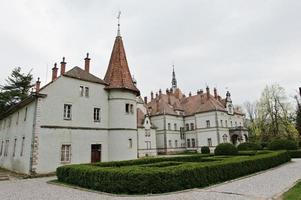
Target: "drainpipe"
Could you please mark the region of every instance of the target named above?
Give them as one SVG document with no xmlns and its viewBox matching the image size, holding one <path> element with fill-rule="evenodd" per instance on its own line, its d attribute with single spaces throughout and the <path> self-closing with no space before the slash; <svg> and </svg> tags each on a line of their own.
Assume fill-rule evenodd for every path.
<svg viewBox="0 0 301 200">
<path fill-rule="evenodd" d="M 166 155 L 167 153 L 167 138 L 166 133 L 167 135 L 166 126 L 166 120 L 165 109 L 163 110 L 164 118 L 164 150 Z"/>
<path fill-rule="evenodd" d="M 37 111 L 38 101 L 38 97 L 36 93 L 35 95 L 35 99 L 36 97 L 35 102 L 34 113 L 33 122 L 32 137 L 30 153 L 30 160 L 29 171 L 31 175 L 35 174 L 35 171 L 33 171 L 33 156 L 34 150 L 35 134 L 36 127 L 37 115 Z"/>
<path fill-rule="evenodd" d="M 220 138 L 219 129 L 218 120 L 217 109 L 215 105 L 215 118 L 216 122 L 217 134 L 217 141 L 219 145 L 220 143 Z"/>
</svg>

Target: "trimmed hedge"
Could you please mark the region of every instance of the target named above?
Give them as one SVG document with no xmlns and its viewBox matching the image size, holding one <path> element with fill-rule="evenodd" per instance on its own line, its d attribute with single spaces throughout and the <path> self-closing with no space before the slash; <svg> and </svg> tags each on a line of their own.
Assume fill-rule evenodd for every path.
<svg viewBox="0 0 301 200">
<path fill-rule="evenodd" d="M 236 155 L 238 152 L 237 148 L 232 144 L 228 143 L 224 143 L 217 145 L 217 147 L 216 147 L 214 152 L 216 156 L 217 155 Z"/>
<path fill-rule="evenodd" d="M 291 158 L 301 158 L 301 149 L 297 150 L 289 150 L 288 153 Z"/>
<path fill-rule="evenodd" d="M 210 154 L 210 148 L 208 146 L 204 146 L 202 147 L 201 148 L 201 153 L 204 154 Z"/>
<path fill-rule="evenodd" d="M 198 188 L 229 180 L 273 167 L 289 161 L 290 158 L 287 152 L 281 151 L 283 152 L 274 152 L 247 157 L 247 156 L 242 157 L 238 156 L 227 158 L 221 161 L 203 162 L 188 162 L 181 164 L 179 163 L 175 166 L 159 167 L 157 164 L 157 167 L 134 166 L 114 167 L 99 167 L 96 165 L 68 165 L 57 168 L 57 176 L 59 181 L 64 183 L 71 184 L 90 189 L 111 193 L 141 194 L 170 192 L 192 188 Z"/>
<path fill-rule="evenodd" d="M 244 143 L 242 143 L 237 146 L 238 151 L 248 151 L 257 150 L 261 150 L 262 148 L 259 144 L 246 142 Z"/>
<path fill-rule="evenodd" d="M 270 144 L 269 142 L 268 148 L 271 150 L 297 150 L 298 148 L 297 143 L 295 141 L 286 139 L 275 139 L 277 140 L 273 140 Z"/>
</svg>

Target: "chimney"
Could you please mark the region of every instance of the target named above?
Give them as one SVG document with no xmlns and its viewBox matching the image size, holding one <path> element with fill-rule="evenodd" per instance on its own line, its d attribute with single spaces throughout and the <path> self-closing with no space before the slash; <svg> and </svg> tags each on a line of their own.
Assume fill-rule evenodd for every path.
<svg viewBox="0 0 301 200">
<path fill-rule="evenodd" d="M 203 90 L 201 89 L 200 88 L 199 94 L 203 94 Z"/>
<path fill-rule="evenodd" d="M 41 84 L 40 79 L 39 77 L 38 80 L 36 82 L 36 93 L 38 93 L 40 89 L 40 82 Z"/>
<path fill-rule="evenodd" d="M 199 89 L 198 91 L 197 89 L 197 95 L 201 94 L 200 93 Z"/>
<path fill-rule="evenodd" d="M 52 69 L 52 80 L 53 82 L 56 78 L 57 79 L 58 68 L 57 67 L 57 63 L 55 63 L 53 68 Z"/>
<path fill-rule="evenodd" d="M 156 93 L 156 98 L 158 98 L 158 93 Z"/>
<path fill-rule="evenodd" d="M 215 87 L 214 90 L 214 98 L 217 99 L 218 97 L 217 93 L 217 89 Z"/>
<path fill-rule="evenodd" d="M 144 99 L 144 103 L 147 104 L 148 103 L 147 98 L 147 96 L 145 96 Z"/>
<path fill-rule="evenodd" d="M 169 89 L 167 87 L 166 92 L 166 94 L 169 95 Z"/>
<path fill-rule="evenodd" d="M 65 57 L 63 57 L 62 60 L 61 64 L 60 62 L 61 66 L 61 75 L 65 74 L 66 66 Z"/>
<path fill-rule="evenodd" d="M 209 100 L 210 96 L 210 90 L 208 86 L 206 88 L 207 97 Z"/>
<path fill-rule="evenodd" d="M 85 60 L 84 58 L 85 62 L 85 71 L 89 73 L 90 65 L 90 61 L 91 59 L 89 57 L 89 53 L 87 53 L 86 56 Z"/>
<path fill-rule="evenodd" d="M 192 95 L 191 91 L 190 93 L 189 91 L 189 97 L 193 96 Z"/>
<path fill-rule="evenodd" d="M 154 95 L 152 90 L 151 92 L 151 100 L 155 99 L 154 98 Z"/>
<path fill-rule="evenodd" d="M 160 88 L 159 93 L 160 98 L 162 94 L 162 90 Z"/>
</svg>

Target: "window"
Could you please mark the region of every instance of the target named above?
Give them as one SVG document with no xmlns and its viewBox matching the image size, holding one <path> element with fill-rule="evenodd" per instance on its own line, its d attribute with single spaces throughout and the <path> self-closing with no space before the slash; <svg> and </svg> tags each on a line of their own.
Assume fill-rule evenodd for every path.
<svg viewBox="0 0 301 200">
<path fill-rule="evenodd" d="M 180 137 L 181 139 L 185 139 L 185 136 L 184 133 L 185 135 L 184 131 L 184 127 L 180 127 Z"/>
<path fill-rule="evenodd" d="M 89 97 L 89 87 L 85 87 L 85 97 Z"/>
<path fill-rule="evenodd" d="M 178 142 L 179 141 L 175 140 L 175 148 L 179 147 L 178 146 Z"/>
<path fill-rule="evenodd" d="M 178 124 L 174 123 L 174 130 L 177 130 L 177 125 Z"/>
<path fill-rule="evenodd" d="M 172 147 L 172 142 L 173 141 L 169 140 L 169 147 Z"/>
<path fill-rule="evenodd" d="M 9 144 L 9 140 L 6 140 L 5 143 L 4 156 L 8 156 L 8 150 Z"/>
<path fill-rule="evenodd" d="M 220 126 L 223 127 L 223 120 L 220 120 Z"/>
<path fill-rule="evenodd" d="M 226 124 L 226 127 L 228 127 L 228 122 L 229 121 L 225 120 Z"/>
<path fill-rule="evenodd" d="M 1 141 L 0 155 L 1 157 L 3 152 L 4 141 Z"/>
<path fill-rule="evenodd" d="M 130 104 L 126 103 L 125 106 L 125 110 L 128 115 L 130 112 Z"/>
<path fill-rule="evenodd" d="M 62 145 L 61 148 L 61 162 L 70 162 L 71 160 L 71 145 L 69 144 L 67 145 Z"/>
<path fill-rule="evenodd" d="M 195 139 L 193 137 L 191 140 L 192 146 L 193 148 L 196 147 Z"/>
<path fill-rule="evenodd" d="M 190 139 L 187 139 L 187 147 L 190 148 Z"/>
<path fill-rule="evenodd" d="M 26 121 L 28 108 L 27 107 L 25 108 L 24 121 Z"/>
<path fill-rule="evenodd" d="M 207 120 L 206 123 L 206 127 L 209 128 L 210 126 L 210 120 Z"/>
<path fill-rule="evenodd" d="M 131 138 L 129 139 L 128 140 L 129 144 L 129 148 L 132 148 L 133 147 L 133 143 Z"/>
<path fill-rule="evenodd" d="M 194 130 L 194 124 L 192 123 L 189 125 L 191 126 L 191 130 Z"/>
<path fill-rule="evenodd" d="M 130 104 L 130 111 L 132 115 L 134 112 L 134 108 L 133 104 Z"/>
<path fill-rule="evenodd" d="M 100 108 L 94 108 L 94 122 L 100 122 Z"/>
<path fill-rule="evenodd" d="M 13 157 L 15 157 L 16 148 L 17 140 L 17 139 L 14 140 L 13 153 Z"/>
<path fill-rule="evenodd" d="M 84 96 L 84 87 L 82 86 L 80 86 L 80 95 L 81 97 Z"/>
<path fill-rule="evenodd" d="M 233 123 L 234 122 L 230 121 L 231 127 L 233 127 Z"/>
<path fill-rule="evenodd" d="M 146 145 L 146 149 L 149 149 L 147 150 L 151 149 L 151 141 L 145 141 Z"/>
<path fill-rule="evenodd" d="M 168 130 L 171 130 L 171 125 L 172 124 L 168 123 Z"/>
<path fill-rule="evenodd" d="M 212 139 L 210 138 L 207 139 L 208 143 L 208 146 L 211 147 L 212 147 Z"/>
<path fill-rule="evenodd" d="M 187 122 L 186 127 L 186 131 L 189 131 L 189 124 Z"/>
<path fill-rule="evenodd" d="M 22 140 L 21 147 L 20 156 L 23 156 L 24 150 L 25 141 L 25 137 L 23 135 Z"/>
<path fill-rule="evenodd" d="M 227 137 L 228 137 L 225 133 L 223 136 L 223 143 L 227 143 Z"/>
<path fill-rule="evenodd" d="M 64 104 L 64 119 L 67 120 L 71 120 L 71 113 L 72 105 L 68 104 Z"/>
<path fill-rule="evenodd" d="M 150 137 L 151 136 L 150 131 L 151 130 L 145 130 L 145 137 Z"/>
<path fill-rule="evenodd" d="M 237 127 L 237 122 L 235 122 L 235 127 Z"/>
</svg>

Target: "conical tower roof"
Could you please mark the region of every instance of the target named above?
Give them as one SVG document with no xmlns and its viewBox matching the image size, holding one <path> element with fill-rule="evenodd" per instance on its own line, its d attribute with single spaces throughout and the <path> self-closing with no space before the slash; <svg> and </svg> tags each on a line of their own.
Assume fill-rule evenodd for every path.
<svg viewBox="0 0 301 200">
<path fill-rule="evenodd" d="M 132 78 L 128 65 L 124 48 L 122 39 L 123 38 L 119 35 L 118 34 L 115 40 L 109 64 L 104 80 L 109 84 L 106 88 L 107 89 L 124 89 L 129 90 L 135 93 L 139 96 L 140 92 L 135 85 Z"/>
</svg>

